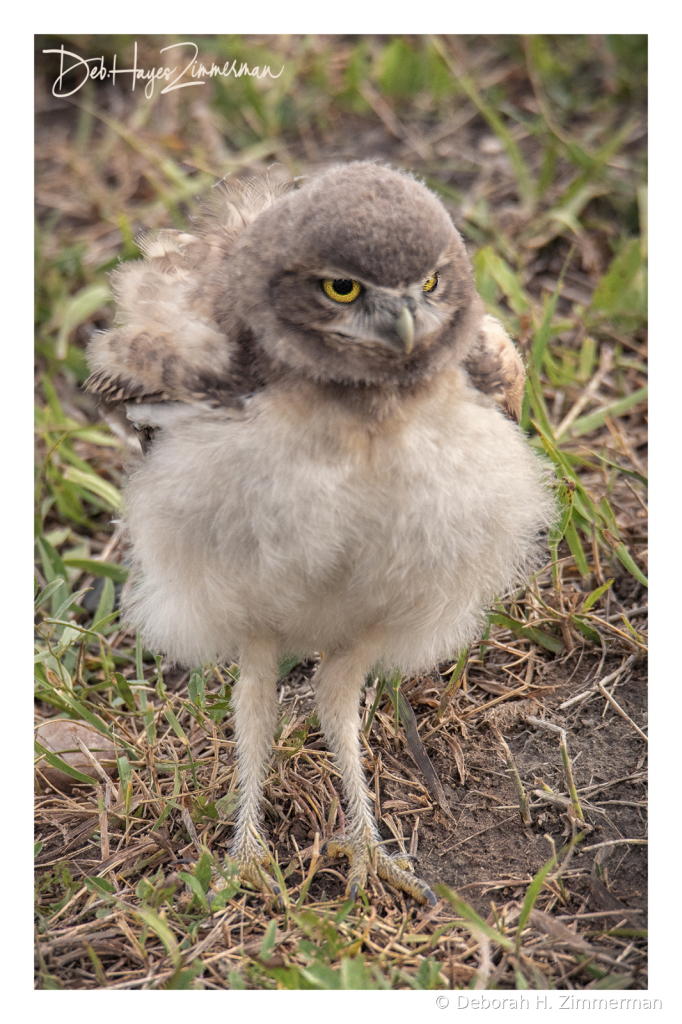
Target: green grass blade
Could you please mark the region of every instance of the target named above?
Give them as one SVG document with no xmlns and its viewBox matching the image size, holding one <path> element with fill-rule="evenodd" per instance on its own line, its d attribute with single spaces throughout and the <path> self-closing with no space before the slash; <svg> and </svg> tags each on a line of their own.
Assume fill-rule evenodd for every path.
<svg viewBox="0 0 682 1024">
<path fill-rule="evenodd" d="M 635 562 L 625 545 L 621 541 L 613 546 L 614 552 L 625 568 L 643 585 L 648 588 L 648 579 Z"/>
<path fill-rule="evenodd" d="M 73 778 L 77 781 L 84 784 L 94 785 L 96 780 L 74 768 L 56 754 L 48 750 L 37 741 L 34 741 L 34 747 L 37 753 L 43 757 L 48 764 Z"/>
<path fill-rule="evenodd" d="M 582 577 L 586 579 L 590 577 L 590 572 L 583 549 L 583 548 L 574 524 L 571 519 L 567 524 L 565 535 L 567 543 Z"/>
<path fill-rule="evenodd" d="M 582 610 L 583 612 L 587 612 L 601 597 L 612 585 L 615 579 L 610 578 L 602 585 L 590 593 L 583 603 Z"/>
<path fill-rule="evenodd" d="M 646 400 L 648 396 L 648 387 L 645 386 L 628 395 L 623 398 L 611 403 L 596 411 L 576 419 L 569 429 L 570 435 L 577 437 L 599 428 L 604 425 L 606 417 L 619 417 L 628 412 L 636 406 Z"/>
<path fill-rule="evenodd" d="M 107 481 L 93 473 L 80 470 L 72 466 L 68 466 L 64 474 L 64 479 L 80 486 L 91 493 L 103 499 L 115 510 L 121 507 L 122 499 L 119 491 Z"/>
<path fill-rule="evenodd" d="M 540 869 L 534 877 L 528 888 L 520 914 L 516 931 L 516 948 L 519 949 L 521 942 L 521 936 L 547 875 L 557 863 L 557 858 L 554 854 Z"/>
<path fill-rule="evenodd" d="M 445 884 L 438 884 L 433 887 L 437 894 L 450 902 L 456 911 L 465 921 L 494 942 L 509 950 L 514 950 L 514 943 L 505 935 L 488 924 L 456 893 Z"/>
</svg>

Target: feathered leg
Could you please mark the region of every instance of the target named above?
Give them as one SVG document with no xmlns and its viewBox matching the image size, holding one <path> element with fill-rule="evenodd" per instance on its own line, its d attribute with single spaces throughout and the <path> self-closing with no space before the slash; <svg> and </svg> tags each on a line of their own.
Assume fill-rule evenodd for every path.
<svg viewBox="0 0 682 1024">
<path fill-rule="evenodd" d="M 410 860 L 404 856 L 389 856 L 381 844 L 381 837 L 374 820 L 370 795 L 361 765 L 359 732 L 360 728 L 359 699 L 364 677 L 373 660 L 364 650 L 354 650 L 327 654 L 316 673 L 318 714 L 329 746 L 335 756 L 343 781 L 349 820 L 345 836 L 330 842 L 327 849 L 332 856 L 347 855 L 350 865 L 347 893 L 354 900 L 359 887 L 365 888 L 368 868 L 372 862 L 378 875 L 396 887 L 410 894 L 420 902 L 435 904 L 437 898 L 427 884 L 415 876 Z"/>
<path fill-rule="evenodd" d="M 239 778 L 239 806 L 237 823 L 231 854 L 239 863 L 241 877 L 259 888 L 279 892 L 277 885 L 263 870 L 262 865 L 268 862 L 260 827 L 260 810 L 263 784 L 277 720 L 277 705 L 276 694 L 277 664 L 276 649 L 272 643 L 260 640 L 251 642 L 242 652 L 240 662 L 240 675 L 234 690 L 234 716 Z"/>
</svg>

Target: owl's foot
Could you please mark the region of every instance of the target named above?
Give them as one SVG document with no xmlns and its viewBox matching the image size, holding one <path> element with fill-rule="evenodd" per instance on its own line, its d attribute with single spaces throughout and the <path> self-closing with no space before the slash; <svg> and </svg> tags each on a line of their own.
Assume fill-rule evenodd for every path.
<svg viewBox="0 0 682 1024">
<path fill-rule="evenodd" d="M 368 870 L 371 864 L 378 876 L 396 888 L 410 895 L 420 903 L 435 905 L 438 899 L 427 883 L 414 874 L 411 856 L 404 854 L 388 855 L 379 844 L 363 837 L 333 839 L 328 842 L 326 852 L 333 857 L 344 855 L 349 859 L 350 868 L 346 894 L 350 899 L 356 899 L 359 887 L 365 889 Z"/>
<path fill-rule="evenodd" d="M 281 888 L 278 882 L 270 875 L 266 869 L 273 861 L 263 843 L 263 848 L 235 849 L 232 854 L 239 867 L 239 880 L 247 883 L 267 897 L 275 897 L 278 903 L 282 904 Z M 224 888 L 229 883 L 229 879 L 214 879 L 214 884 L 216 889 Z"/>
<path fill-rule="evenodd" d="M 280 885 L 265 869 L 271 862 L 272 858 L 262 850 L 250 855 L 234 855 L 238 868 L 236 877 L 238 881 L 247 883 L 261 893 L 265 897 L 274 898 L 281 909 L 285 908 Z M 235 878 L 234 861 L 227 859 L 222 870 L 216 865 L 212 865 L 210 888 L 207 895 L 209 905 L 213 903 L 217 893 L 232 885 Z M 189 885 L 185 885 L 184 894 L 180 897 L 183 905 L 190 902 L 194 898 L 195 892 Z M 183 862 L 191 865 L 190 859 Z"/>
</svg>

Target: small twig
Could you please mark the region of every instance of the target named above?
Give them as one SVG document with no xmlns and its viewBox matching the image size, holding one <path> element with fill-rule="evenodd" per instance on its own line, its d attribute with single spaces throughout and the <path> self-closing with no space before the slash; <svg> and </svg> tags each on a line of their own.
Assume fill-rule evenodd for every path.
<svg viewBox="0 0 682 1024">
<path fill-rule="evenodd" d="M 473 986 L 474 990 L 484 990 L 486 989 L 492 966 L 491 946 L 488 937 L 482 932 L 472 928 L 472 933 L 478 943 L 480 951 L 480 960 L 478 969 L 476 973 L 476 980 Z"/>
<path fill-rule="evenodd" d="M 648 605 L 641 606 L 631 609 L 626 609 L 625 611 L 616 613 L 607 617 L 607 621 L 612 622 L 620 620 L 623 616 L 628 617 L 632 617 L 643 614 L 648 613 L 649 609 Z"/>
<path fill-rule="evenodd" d="M 585 389 L 581 393 L 578 399 L 555 430 L 554 435 L 558 442 L 585 407 L 596 394 L 605 377 L 611 371 L 613 360 L 613 350 L 607 347 L 603 347 L 600 356 L 600 366 Z"/>
<path fill-rule="evenodd" d="M 191 798 L 185 795 L 182 799 L 182 806 L 181 815 L 183 823 L 191 839 L 194 846 L 200 855 L 203 851 L 203 847 L 198 835 L 190 814 L 189 807 L 191 804 Z"/>
<path fill-rule="evenodd" d="M 418 833 L 420 822 L 420 816 L 417 814 L 413 826 L 410 842 L 410 847 L 409 851 L 412 856 L 416 856 L 418 848 Z"/>
<path fill-rule="evenodd" d="M 528 687 L 525 683 L 514 690 L 510 690 L 505 693 L 482 705 L 466 710 L 460 716 L 462 720 L 472 715 L 480 713 L 502 702 L 518 696 L 527 691 Z"/>
<path fill-rule="evenodd" d="M 582 823 L 585 819 L 580 804 L 572 773 L 567 746 L 566 731 L 562 728 L 546 721 L 530 716 L 526 716 L 526 721 L 531 724 L 547 729 L 559 735 L 560 749 L 564 772 L 570 797 L 574 812 Z"/>
<path fill-rule="evenodd" d="M 543 728 L 560 736 L 564 731 L 561 727 L 554 724 L 543 719 L 539 719 L 532 716 L 525 716 L 525 719 L 528 723 L 537 727 Z"/>
<path fill-rule="evenodd" d="M 608 916 L 615 916 L 619 917 L 635 915 L 642 915 L 645 911 L 633 909 L 615 909 L 611 910 L 605 910 L 594 912 L 590 912 L 567 915 L 563 914 L 557 919 L 561 921 L 568 920 L 578 920 L 603 917 Z"/>
<path fill-rule="evenodd" d="M 576 815 L 580 820 L 584 822 L 584 815 L 579 800 L 573 777 L 567 746 L 566 732 L 562 732 L 560 739 L 560 750 L 566 778 L 573 808 Z"/>
<path fill-rule="evenodd" d="M 611 673 L 602 680 L 597 682 L 588 690 L 576 695 L 559 705 L 559 710 L 564 710 L 571 706 L 584 700 L 596 693 L 598 689 L 618 678 L 621 675 L 634 663 L 636 656 L 631 654 L 621 665 L 618 669 Z"/>
<path fill-rule="evenodd" d="M 532 817 L 529 810 L 527 795 L 510 749 L 497 727 L 491 723 L 487 723 L 504 752 L 507 769 L 514 783 L 519 799 L 519 807 L 522 821 L 524 825 L 528 825 L 532 824 Z"/>
<path fill-rule="evenodd" d="M 106 861 L 110 855 L 109 844 L 108 819 L 108 813 L 106 803 L 105 805 L 104 791 L 101 785 L 97 784 L 95 788 L 100 813 L 99 817 L 101 856 L 101 861 Z"/>
<path fill-rule="evenodd" d="M 639 728 L 620 706 L 605 688 L 604 684 L 600 681 L 597 685 L 608 701 L 621 716 L 632 726 L 639 736 L 645 740 L 648 744 L 648 738 L 644 732 Z"/>
<path fill-rule="evenodd" d="M 383 820 L 386 824 L 398 843 L 399 848 L 401 853 L 406 853 L 405 844 L 405 839 L 400 821 L 396 822 L 392 815 L 387 813 L 383 815 Z"/>
<path fill-rule="evenodd" d="M 624 845 L 648 845 L 648 839 L 628 839 L 624 838 L 604 842 L 584 847 L 582 852 L 586 852 L 608 847 Z"/>
<path fill-rule="evenodd" d="M 536 789 L 532 791 L 532 795 L 538 799 L 541 803 L 549 804 L 565 811 L 572 806 L 572 802 L 569 797 Z M 593 812 L 599 813 L 605 816 L 605 812 L 595 805 L 585 803 L 585 807 L 589 810 Z M 591 827 L 585 824 L 583 827 L 588 829 Z M 532 807 L 537 807 L 537 804 L 533 804 Z"/>
<path fill-rule="evenodd" d="M 87 746 L 80 737 L 76 736 L 76 740 L 81 750 L 93 767 L 102 781 L 106 785 L 111 785 L 111 778 L 104 770 L 99 762 L 94 756 Z M 115 791 L 114 796 L 115 802 L 118 802 L 118 795 Z"/>
<path fill-rule="evenodd" d="M 320 856 L 320 834 L 317 830 L 314 835 L 314 840 L 313 847 L 309 869 L 305 879 L 302 885 L 300 894 L 296 905 L 300 907 L 304 901 L 316 871 Z"/>
</svg>

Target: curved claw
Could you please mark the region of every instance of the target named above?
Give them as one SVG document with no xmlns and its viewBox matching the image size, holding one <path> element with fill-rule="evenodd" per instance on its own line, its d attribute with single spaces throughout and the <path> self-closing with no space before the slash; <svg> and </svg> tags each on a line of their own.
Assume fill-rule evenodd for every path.
<svg viewBox="0 0 682 1024">
<path fill-rule="evenodd" d="M 347 896 L 355 901 L 360 887 L 364 887 L 369 865 L 375 861 L 377 875 L 398 889 L 410 895 L 419 902 L 433 906 L 437 903 L 437 898 L 427 883 L 414 874 L 412 863 L 417 858 L 408 854 L 398 854 L 392 857 L 385 853 L 381 846 L 373 840 L 339 837 L 328 840 L 327 849 L 329 855 L 337 857 L 344 854 L 350 862 L 350 869 Z"/>
<path fill-rule="evenodd" d="M 430 906 L 435 906 L 438 901 L 436 894 L 431 889 L 428 885 L 425 885 L 424 890 L 424 894 L 426 897 Z"/>
<path fill-rule="evenodd" d="M 238 862 L 239 868 L 238 879 L 247 883 L 266 897 L 275 899 L 280 909 L 284 909 L 286 905 L 280 884 L 269 873 L 266 869 L 273 860 L 263 841 L 262 848 L 233 849 L 232 857 Z"/>
<path fill-rule="evenodd" d="M 269 897 L 274 896 L 280 905 L 284 905 L 280 886 L 275 879 L 270 876 L 257 861 L 241 865 L 239 875 L 241 881 L 247 882 L 264 895 Z"/>
</svg>

